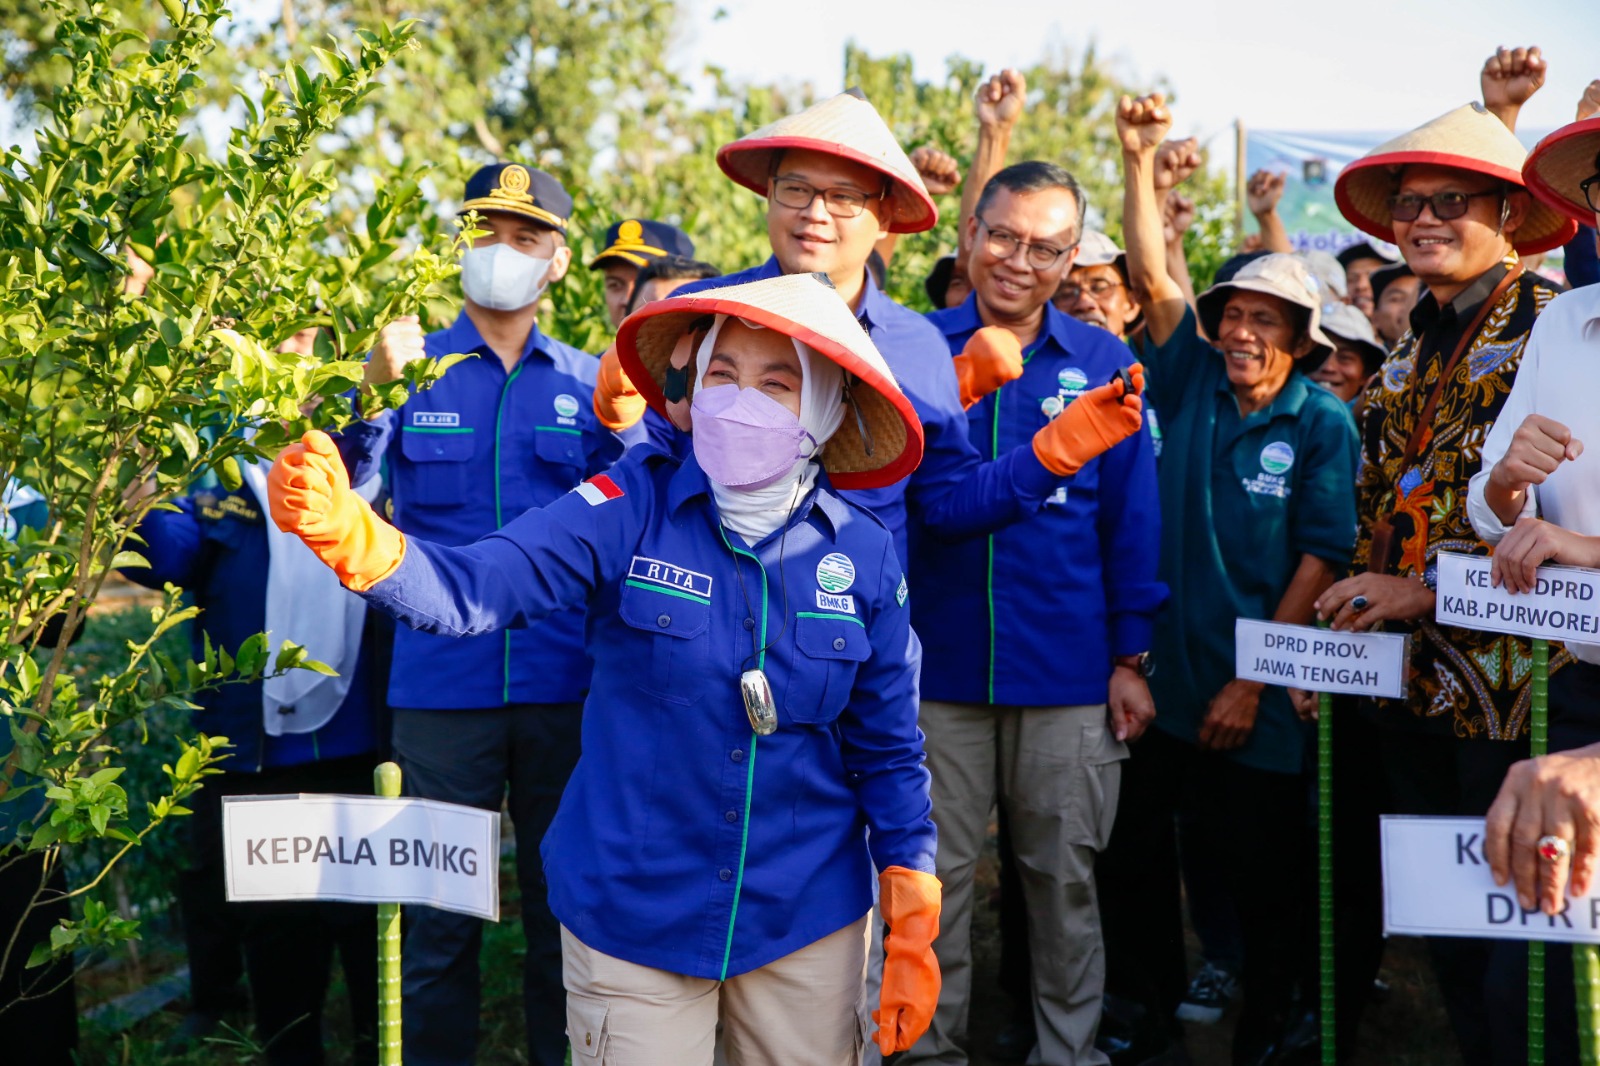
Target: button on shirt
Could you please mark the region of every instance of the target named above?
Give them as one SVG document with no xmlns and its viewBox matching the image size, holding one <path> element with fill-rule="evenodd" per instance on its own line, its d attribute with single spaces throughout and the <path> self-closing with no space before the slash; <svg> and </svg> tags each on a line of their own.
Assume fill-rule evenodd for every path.
<svg viewBox="0 0 1600 1066">
<path fill-rule="evenodd" d="M 1167 594 L 1156 577 L 1160 534 L 1153 442 L 1143 429 L 1066 478 L 1057 478 L 1043 508 L 1028 520 L 988 536 L 956 539 L 930 535 L 919 539 L 911 567 L 916 590 L 912 617 L 926 649 L 921 688 L 926 699 L 1031 706 L 1087 705 L 1106 702 L 1112 657 L 1149 651 L 1156 614 Z M 1032 450 L 1032 437 L 1083 391 L 1104 384 L 1132 361 L 1130 350 L 1107 331 L 1078 322 L 1047 304 L 1041 335 L 1024 355 L 1023 375 L 967 410 L 969 435 L 985 459 Z M 960 306 L 928 315 L 951 354 L 960 352 L 981 323 L 974 295 Z"/>
<path fill-rule="evenodd" d="M 996 462 L 983 463 L 969 438 L 957 382 L 943 336 L 927 319 L 895 302 L 878 287 L 869 272 L 864 272 L 865 286 L 856 314 L 913 406 L 924 428 L 924 454 L 919 467 L 906 479 L 878 489 L 844 491 L 843 496 L 871 510 L 893 533 L 899 559 L 910 558 L 910 529 L 953 537 L 983 534 L 1034 514 L 1054 490 L 1058 479 L 1040 464 L 1029 447 L 1003 454 Z M 691 282 L 675 291 L 677 297 L 700 291 L 781 276 L 783 270 L 774 256 L 760 266 L 720 278 Z M 663 422 L 657 422 L 652 436 L 661 443 Z"/>
<path fill-rule="evenodd" d="M 934 871 L 935 838 L 917 709 L 918 646 L 910 630 L 902 574 L 883 524 L 828 489 L 825 476 L 789 525 L 752 546 L 720 527 L 706 479 L 692 457 L 681 461 L 639 447 L 604 475 L 604 492 L 571 493 L 471 546 L 456 549 L 412 539 L 397 571 L 365 595 L 405 623 L 447 635 L 479 634 L 507 625 L 536 625 L 551 612 L 588 604 L 587 646 L 596 665 L 583 716 L 582 751 L 542 850 L 551 910 L 584 944 L 627 961 L 701 978 L 720 979 L 759 968 L 859 919 L 872 905 L 873 865 Z M 777 704 L 778 730 L 764 737 L 753 734 L 740 694 L 740 675 L 751 667 L 764 668 Z"/>
<path fill-rule="evenodd" d="M 458 362 L 432 389 L 413 395 L 402 408 L 347 428 L 338 442 L 355 485 L 386 461 L 395 525 L 406 534 L 450 545 L 470 543 L 530 508 L 552 503 L 590 474 L 604 468 L 622 447 L 593 416 L 592 399 L 599 364 L 592 356 L 532 330 L 521 359 L 509 373 L 464 312 L 449 328 L 425 336 L 424 345 L 429 356 L 474 352 L 478 357 Z M 583 651 L 581 610 L 556 612 L 536 629 L 458 638 L 404 630 L 397 632 L 388 701 L 397 708 L 480 709 L 515 703 L 576 702 L 588 686 L 590 665 Z"/>
<path fill-rule="evenodd" d="M 1157 623 L 1150 685 L 1157 707 L 1156 727 L 1193 744 L 1211 699 L 1235 676 L 1235 620 L 1272 618 L 1304 554 L 1316 556 L 1341 574 L 1349 564 L 1356 526 L 1354 487 L 1358 449 L 1355 427 L 1342 401 L 1295 370 L 1278 396 L 1264 409 L 1241 416 L 1226 371 L 1223 355 L 1199 336 L 1192 309 L 1162 346 L 1145 345 L 1150 399 L 1165 413 L 1166 445 L 1159 471 L 1162 524 L 1160 573 L 1172 591 L 1172 602 Z M 1258 717 L 1246 744 L 1228 755 L 1256 769 L 1292 773 L 1301 770 L 1306 735 L 1282 687 L 1268 686 L 1262 693 Z"/>
<path fill-rule="evenodd" d="M 1539 315 L 1529 336 L 1512 389 L 1483 446 L 1481 470 L 1470 480 L 1467 509 L 1473 526 L 1486 543 L 1496 546 L 1509 530 L 1484 500 L 1483 489 L 1495 465 L 1505 457 L 1515 433 L 1529 415 L 1538 414 L 1565 425 L 1587 448 L 1577 460 L 1563 463 L 1540 485 L 1528 487 L 1521 516 L 1539 516 L 1557 526 L 1587 536 L 1600 536 L 1600 407 L 1595 403 L 1600 391 L 1600 286 L 1589 286 L 1558 295 Z M 1566 649 L 1583 661 L 1600 665 L 1600 645 L 1566 642 Z"/>
</svg>

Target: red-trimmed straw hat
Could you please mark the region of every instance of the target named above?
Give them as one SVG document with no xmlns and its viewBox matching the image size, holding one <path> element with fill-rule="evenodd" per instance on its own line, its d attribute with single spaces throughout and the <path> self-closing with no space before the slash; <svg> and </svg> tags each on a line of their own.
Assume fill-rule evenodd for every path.
<svg viewBox="0 0 1600 1066">
<path fill-rule="evenodd" d="M 1525 188 L 1522 172 L 1527 153 L 1515 136 L 1478 102 L 1466 104 L 1378 147 L 1342 170 L 1335 184 L 1335 199 L 1344 217 L 1362 231 L 1395 244 L 1388 204 L 1403 166 L 1413 164 L 1436 165 L 1494 177 L 1518 188 Z M 1574 224 L 1560 212 L 1535 199 L 1513 239 L 1516 252 L 1525 255 L 1540 253 L 1564 244 L 1575 234 Z"/>
<path fill-rule="evenodd" d="M 877 111 L 866 100 L 847 91 L 819 103 L 799 113 L 781 118 L 719 149 L 716 160 L 725 174 L 738 184 L 766 196 L 774 160 L 786 149 L 806 149 L 844 158 L 876 170 L 891 180 L 893 216 L 886 228 L 894 233 L 913 233 L 928 230 L 938 222 L 938 212 L 917 171 Z"/>
<path fill-rule="evenodd" d="M 1600 114 L 1559 128 L 1542 139 L 1526 160 L 1521 174 L 1534 198 L 1579 223 L 1593 225 L 1595 211 L 1589 207 L 1579 183 L 1600 172 Z"/>
<path fill-rule="evenodd" d="M 653 301 L 637 310 L 622 323 L 615 343 L 622 367 L 651 407 L 683 427 L 693 390 L 694 353 L 715 315 L 730 315 L 790 336 L 842 367 L 846 373 L 846 401 L 852 408 L 835 434 L 824 445 L 820 459 L 836 489 L 861 489 L 888 486 L 910 474 L 922 459 L 923 433 L 920 420 L 878 350 L 824 274 L 793 274 Z M 677 388 L 667 387 L 669 374 L 676 380 Z M 667 392 L 677 393 L 669 403 Z"/>
</svg>

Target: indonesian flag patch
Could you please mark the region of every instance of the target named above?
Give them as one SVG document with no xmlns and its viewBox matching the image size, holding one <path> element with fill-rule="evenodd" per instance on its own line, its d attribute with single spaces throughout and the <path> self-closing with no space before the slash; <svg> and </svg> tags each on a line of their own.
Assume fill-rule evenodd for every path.
<svg viewBox="0 0 1600 1066">
<path fill-rule="evenodd" d="M 623 497 L 624 492 L 609 476 L 602 474 L 591 478 L 577 486 L 575 491 L 592 506 L 597 506 L 605 502 Z"/>
</svg>

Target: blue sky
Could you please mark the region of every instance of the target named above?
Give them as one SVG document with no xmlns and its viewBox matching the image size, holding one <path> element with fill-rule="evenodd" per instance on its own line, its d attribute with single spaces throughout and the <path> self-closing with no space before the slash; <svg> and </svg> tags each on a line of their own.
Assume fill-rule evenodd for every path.
<svg viewBox="0 0 1600 1066">
<path fill-rule="evenodd" d="M 1534 3 L 1484 0 L 1329 0 L 1277 5 L 1241 0 L 1104 0 L 1094 3 L 1029 0 L 883 2 L 879 0 L 811 0 L 795 7 L 765 0 L 685 0 L 688 29 L 673 49 L 683 71 L 693 74 L 709 61 L 749 80 L 809 81 L 822 90 L 841 88 L 843 44 L 852 39 L 875 55 L 910 52 L 921 78 L 939 76 L 946 56 L 956 51 L 993 69 L 1030 63 L 1052 47 L 1078 51 L 1092 39 L 1128 81 L 1145 82 L 1163 75 L 1181 96 L 1174 115 L 1178 131 L 1208 138 L 1226 132 L 1237 117 L 1250 128 L 1295 130 L 1404 130 L 1478 96 L 1478 70 L 1497 45 L 1539 44 L 1551 65 L 1547 84 L 1523 112 L 1522 128 L 1546 130 L 1570 121 L 1583 87 L 1600 75 L 1600 4 L 1587 0 Z"/>
</svg>

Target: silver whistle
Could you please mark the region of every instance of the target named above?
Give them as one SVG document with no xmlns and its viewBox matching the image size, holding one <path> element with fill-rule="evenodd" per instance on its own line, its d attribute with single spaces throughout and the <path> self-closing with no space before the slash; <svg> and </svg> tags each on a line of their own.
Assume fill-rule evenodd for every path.
<svg viewBox="0 0 1600 1066">
<path fill-rule="evenodd" d="M 766 736 L 775 732 L 778 725 L 778 717 L 769 679 L 763 670 L 757 668 L 745 670 L 740 677 L 740 689 L 750 725 L 757 735 Z"/>
</svg>

